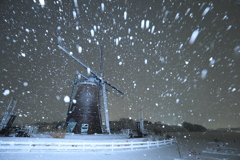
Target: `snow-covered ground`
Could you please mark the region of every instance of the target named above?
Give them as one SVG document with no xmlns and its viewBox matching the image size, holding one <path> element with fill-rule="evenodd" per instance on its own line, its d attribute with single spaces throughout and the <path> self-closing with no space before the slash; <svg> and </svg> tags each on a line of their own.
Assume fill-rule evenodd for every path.
<svg viewBox="0 0 240 160">
<path fill-rule="evenodd" d="M 227 160 L 225 159 L 234 160 L 239 160 L 240 158 L 240 134 L 232 132 L 233 133 L 227 132 L 206 132 L 204 133 L 174 133 L 173 135 L 177 137 L 177 142 L 175 145 L 177 149 L 179 152 L 179 156 L 183 159 L 202 159 L 207 160 L 216 159 L 220 159 Z"/>
<path fill-rule="evenodd" d="M 132 159 L 144 160 L 149 159 L 153 160 L 157 159 L 168 160 L 186 160 L 195 159 L 212 160 L 210 159 L 239 160 L 240 158 L 240 133 L 218 132 L 194 133 L 186 132 L 181 133 L 170 133 L 170 135 L 175 136 L 177 141 L 174 144 L 146 149 L 139 149 L 113 150 L 115 151 L 108 150 L 90 151 L 92 150 L 85 151 L 71 152 L 61 152 L 55 151 L 51 152 L 41 151 L 29 151 L 23 150 L 19 151 L 7 150 L 0 150 L 0 160 L 11 160 L 16 159 L 20 160 L 41 159 L 41 160 L 48 159 L 56 159 L 60 160 L 73 159 L 91 159 L 95 160 L 101 159 L 108 160 L 113 159 L 117 160 Z M 60 139 L 52 138 L 44 134 L 38 134 L 31 138 L 11 137 L 1 137 L 0 140 L 3 141 L 18 141 L 51 142 L 94 142 L 98 143 L 105 142 L 111 142 L 144 141 L 156 139 L 159 137 L 150 136 L 145 138 L 141 138 L 129 139 L 122 135 L 77 135 L 67 134 L 64 139 Z"/>
</svg>

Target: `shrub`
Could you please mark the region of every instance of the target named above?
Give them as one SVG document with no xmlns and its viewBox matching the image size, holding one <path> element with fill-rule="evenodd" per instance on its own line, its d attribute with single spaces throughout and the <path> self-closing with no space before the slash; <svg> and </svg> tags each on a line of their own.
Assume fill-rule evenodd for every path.
<svg viewBox="0 0 240 160">
<path fill-rule="evenodd" d="M 182 125 L 182 127 L 191 132 L 204 132 L 208 130 L 204 127 L 200 125 L 196 124 L 192 124 L 187 122 L 183 122 Z"/>
</svg>

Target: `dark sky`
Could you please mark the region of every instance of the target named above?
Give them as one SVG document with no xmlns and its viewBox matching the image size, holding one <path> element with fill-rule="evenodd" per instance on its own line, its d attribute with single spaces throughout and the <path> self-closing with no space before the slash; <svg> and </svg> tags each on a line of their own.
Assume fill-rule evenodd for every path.
<svg viewBox="0 0 240 160">
<path fill-rule="evenodd" d="M 16 122 L 21 124 L 43 121 L 51 122 L 64 119 L 66 115 L 68 104 L 63 100 L 66 95 L 70 95 L 72 82 L 77 71 L 87 76 L 87 71 L 56 46 L 59 42 L 93 70 L 99 74 L 99 54 L 100 44 L 104 46 L 104 66 L 105 78 L 125 93 L 123 98 L 108 92 L 108 100 L 110 116 L 110 120 L 117 120 L 123 117 L 137 119 L 137 111 L 143 108 L 145 119 L 153 122 L 160 121 L 167 124 L 176 125 L 180 124 L 184 121 L 203 125 L 208 128 L 231 127 L 240 127 L 240 15 L 240 0 L 215 0 L 211 1 L 171 0 L 109 0 L 105 1 L 87 0 L 76 0 L 77 6 L 74 0 L 55 0 L 51 1 L 43 0 L 0 0 L 0 7 L 1 14 L 0 25 L 1 30 L 0 59 L 1 71 L 0 78 L 1 92 L 0 96 L 1 114 L 13 96 L 19 100 L 16 108 L 17 116 Z"/>
</svg>

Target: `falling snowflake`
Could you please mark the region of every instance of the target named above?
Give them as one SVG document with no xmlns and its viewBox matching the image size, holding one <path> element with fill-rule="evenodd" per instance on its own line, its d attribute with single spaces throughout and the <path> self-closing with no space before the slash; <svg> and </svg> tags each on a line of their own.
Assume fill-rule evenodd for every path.
<svg viewBox="0 0 240 160">
<path fill-rule="evenodd" d="M 65 96 L 64 98 L 64 102 L 67 103 L 71 102 L 70 101 L 70 100 L 69 96 Z"/>
<path fill-rule="evenodd" d="M 3 92 L 4 93 L 2 94 L 6 96 L 10 94 L 10 90 L 7 89 Z"/>
</svg>

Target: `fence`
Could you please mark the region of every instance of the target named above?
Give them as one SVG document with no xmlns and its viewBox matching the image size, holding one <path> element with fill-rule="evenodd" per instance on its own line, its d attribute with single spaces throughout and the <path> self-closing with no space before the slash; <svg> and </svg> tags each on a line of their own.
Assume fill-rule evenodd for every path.
<svg viewBox="0 0 240 160">
<path fill-rule="evenodd" d="M 67 151 L 75 151 L 96 150 L 113 150 L 111 151 L 118 149 L 131 149 L 131 150 L 139 148 L 146 148 L 157 147 L 165 145 L 170 145 L 173 143 L 174 139 L 170 139 L 168 140 L 156 141 L 136 142 L 110 142 L 102 143 L 82 142 L 65 142 L 67 143 L 61 142 L 26 142 L 0 141 L 0 152 L 3 152 L 11 150 L 24 150 L 29 152 L 31 151 L 35 151 L 39 150 L 44 151 L 44 150 L 49 151 L 56 151 L 60 152 Z"/>
</svg>

